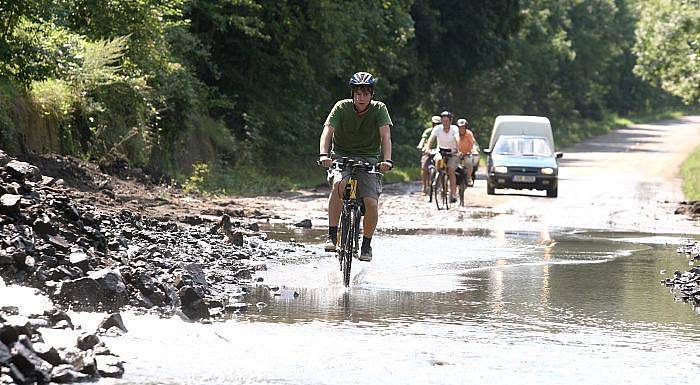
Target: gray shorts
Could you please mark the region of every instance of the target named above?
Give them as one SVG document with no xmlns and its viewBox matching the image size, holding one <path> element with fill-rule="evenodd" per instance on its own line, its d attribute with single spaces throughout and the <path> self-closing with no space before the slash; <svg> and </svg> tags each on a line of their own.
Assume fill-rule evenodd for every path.
<svg viewBox="0 0 700 385">
<path fill-rule="evenodd" d="M 358 170 L 356 173 L 356 177 L 358 181 L 358 190 L 357 192 L 359 197 L 366 197 L 378 199 L 382 192 L 382 186 L 381 175 L 377 174 L 370 174 L 364 170 Z M 352 170 L 348 168 L 341 172 L 338 170 L 329 171 L 329 181 L 333 183 L 340 180 L 347 181 L 350 177 Z M 352 157 L 352 159 L 358 160 L 370 163 L 376 163 L 376 158 L 356 157 Z"/>
<path fill-rule="evenodd" d="M 459 162 L 459 158 L 455 155 L 454 154 L 452 155 L 448 155 L 446 158 L 446 164 L 447 168 L 456 168 Z M 439 154 L 435 154 L 438 155 L 439 158 Z"/>
</svg>

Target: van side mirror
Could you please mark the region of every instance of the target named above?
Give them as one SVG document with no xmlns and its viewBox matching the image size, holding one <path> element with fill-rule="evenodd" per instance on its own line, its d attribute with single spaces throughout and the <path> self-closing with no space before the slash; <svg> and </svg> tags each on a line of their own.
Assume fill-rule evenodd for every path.
<svg viewBox="0 0 700 385">
<path fill-rule="evenodd" d="M 555 156 L 558 160 L 559 159 L 563 157 L 563 153 L 561 152 L 555 152 Z"/>
<path fill-rule="evenodd" d="M 487 149 L 483 149 L 482 152 L 486 154 L 490 154 L 492 152 L 490 148 L 485 148 Z"/>
</svg>

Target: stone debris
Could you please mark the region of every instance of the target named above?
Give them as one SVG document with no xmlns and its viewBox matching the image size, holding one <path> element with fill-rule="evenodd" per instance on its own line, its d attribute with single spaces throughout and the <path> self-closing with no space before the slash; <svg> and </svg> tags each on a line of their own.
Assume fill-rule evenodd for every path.
<svg viewBox="0 0 700 385">
<path fill-rule="evenodd" d="M 672 278 L 667 278 L 661 282 L 671 288 L 676 293 L 679 300 L 693 303 L 696 307 L 700 306 L 700 267 L 696 266 L 685 272 L 675 271 Z M 685 254 L 689 259 L 691 263 L 696 263 L 700 262 L 700 244 L 696 241 L 692 241 L 678 247 L 677 252 L 681 254 Z"/>
<path fill-rule="evenodd" d="M 27 317 L 7 313 L 4 308 L 0 310 L 0 366 L 2 370 L 1 384 L 39 384 L 96 381 L 101 377 L 120 377 L 124 373 L 121 359 L 117 356 L 100 354 L 108 350 L 95 334 L 83 334 L 77 339 L 76 346 L 57 348 L 45 343 L 36 325 L 50 325 L 55 321 L 72 323 L 67 315 L 58 309 L 53 309 L 41 315 L 34 315 Z"/>
<path fill-rule="evenodd" d="M 225 309 L 239 313 L 247 310 L 239 298 L 254 282 L 254 274 L 261 269 L 252 265 L 284 255 L 307 252 L 304 246 L 268 240 L 255 223 L 247 223 L 224 213 L 213 227 L 199 217 L 183 216 L 185 223 L 150 217 L 129 210 L 103 212 L 88 204 L 78 202 L 71 197 L 71 189 L 64 186 L 61 175 L 43 176 L 39 167 L 13 159 L 0 150 L 0 279 L 7 285 L 14 284 L 34 287 L 47 294 L 58 307 L 35 323 L 56 329 L 75 329 L 64 310 L 117 312 L 125 308 L 133 308 L 166 316 L 183 314 L 193 321 L 227 317 Z M 11 324 L 3 318 L 0 333 L 0 361 L 11 366 L 0 374 L 15 383 L 74 382 L 97 377 L 120 377 L 124 369 L 119 359 L 98 359 L 95 364 L 94 351 L 109 351 L 87 335 L 73 351 L 41 346 L 39 352 L 27 347 L 15 349 L 18 334 L 26 333 L 27 338 L 33 338 L 31 323 Z M 118 335 L 127 331 L 121 318 L 113 315 L 96 330 L 99 335 Z M 112 183 L 101 183 L 101 190 L 111 190 Z M 265 218 L 262 213 L 254 211 L 253 218 Z"/>
</svg>

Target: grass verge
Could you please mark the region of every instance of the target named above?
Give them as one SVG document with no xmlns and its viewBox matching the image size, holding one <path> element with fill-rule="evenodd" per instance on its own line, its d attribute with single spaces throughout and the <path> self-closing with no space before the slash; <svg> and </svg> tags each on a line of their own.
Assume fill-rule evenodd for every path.
<svg viewBox="0 0 700 385">
<path fill-rule="evenodd" d="M 700 147 L 698 147 L 684 162 L 681 168 L 681 174 L 683 178 L 683 182 L 682 187 L 684 194 L 688 200 L 700 200 Z"/>
</svg>

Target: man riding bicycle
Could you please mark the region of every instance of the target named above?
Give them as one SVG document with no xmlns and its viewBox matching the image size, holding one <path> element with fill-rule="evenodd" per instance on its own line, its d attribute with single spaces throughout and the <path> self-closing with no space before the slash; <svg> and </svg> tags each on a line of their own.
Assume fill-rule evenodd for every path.
<svg viewBox="0 0 700 385">
<path fill-rule="evenodd" d="M 473 185 L 472 176 L 473 172 L 472 153 L 475 141 L 473 134 L 469 128 L 469 122 L 465 119 L 460 119 L 457 121 L 458 131 L 458 152 L 457 154 L 460 161 L 464 158 L 465 160 L 464 165 L 465 177 L 467 177 L 467 185 Z"/>
<path fill-rule="evenodd" d="M 350 78 L 351 98 L 338 101 L 328 115 L 320 138 L 319 161 L 322 167 L 330 168 L 334 159 L 345 157 L 373 164 L 377 163 L 381 151 L 382 160 L 379 164 L 379 171 L 389 171 L 392 167 L 391 152 L 392 148 L 390 128 L 393 124 L 385 104 L 379 101 L 371 100 L 374 94 L 376 79 L 369 72 L 357 72 Z M 378 199 L 382 189 L 380 176 L 363 170 L 358 173 L 358 195 L 363 198 L 365 213 L 363 223 L 363 238 L 359 257 L 360 261 L 371 261 L 372 255 L 371 240 L 378 221 Z M 350 175 L 350 169 L 342 172 L 334 171 L 332 175 L 332 188 L 329 196 L 328 207 L 329 224 L 328 239 L 324 247 L 326 251 L 332 252 L 336 250 L 338 226 L 342 205 L 342 196 L 346 182 Z M 332 142 L 330 154 L 328 149 Z"/>
<path fill-rule="evenodd" d="M 457 126 L 451 124 L 452 120 L 452 113 L 448 111 L 443 111 L 440 115 L 442 124 L 435 126 L 423 150 L 427 152 L 436 138 L 437 140 L 438 147 L 442 149 L 449 149 L 451 153 L 456 155 L 457 151 L 458 136 L 458 132 Z M 459 159 L 455 156 L 449 156 L 445 159 L 447 167 L 447 172 L 449 179 L 451 194 L 450 201 L 453 203 L 457 201 L 456 176 L 455 172 L 457 165 Z"/>
<path fill-rule="evenodd" d="M 422 184 L 423 186 L 422 194 L 425 195 L 429 192 L 430 179 L 429 168 L 431 161 L 431 156 L 430 152 L 423 151 L 424 147 L 434 128 L 441 123 L 441 117 L 436 115 L 431 118 L 432 127 L 425 129 L 422 134 L 419 142 L 416 148 L 422 152 L 420 163 Z"/>
</svg>

